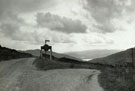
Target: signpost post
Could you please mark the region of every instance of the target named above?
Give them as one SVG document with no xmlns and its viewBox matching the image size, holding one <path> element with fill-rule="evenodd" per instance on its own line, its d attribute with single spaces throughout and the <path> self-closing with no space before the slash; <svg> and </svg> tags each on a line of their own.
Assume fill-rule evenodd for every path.
<svg viewBox="0 0 135 91">
<path fill-rule="evenodd" d="M 135 64 L 134 55 L 134 48 L 130 49 L 132 50 L 132 62 L 133 70 L 135 68 Z"/>
<path fill-rule="evenodd" d="M 134 82 L 135 80 L 135 62 L 134 55 L 134 51 L 135 49 L 133 48 L 130 50 L 132 51 L 131 56 L 132 54 L 132 75 L 133 73 L 132 77 L 134 78 L 132 78 Z"/>
</svg>

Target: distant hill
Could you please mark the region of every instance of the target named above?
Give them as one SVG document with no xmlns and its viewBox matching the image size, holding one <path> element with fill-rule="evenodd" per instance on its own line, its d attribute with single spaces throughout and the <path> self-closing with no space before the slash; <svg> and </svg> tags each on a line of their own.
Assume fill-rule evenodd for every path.
<svg viewBox="0 0 135 91">
<path fill-rule="evenodd" d="M 64 54 L 62 54 L 54 52 L 51 54 L 56 58 L 67 58 L 76 60 L 81 61 L 83 61 L 81 59 L 71 56 Z M 33 50 L 29 50 L 23 51 L 23 52 L 31 54 L 38 57 L 40 56 L 40 50 L 39 49 L 35 49 Z M 48 54 L 50 54 L 49 50 L 47 53 Z"/>
<path fill-rule="evenodd" d="M 36 57 L 40 56 L 40 50 L 39 49 L 35 49 L 33 50 L 29 50 L 23 51 L 21 52 L 32 54 L 34 56 L 38 56 Z"/>
<path fill-rule="evenodd" d="M 126 49 L 128 50 L 123 51 L 110 55 L 106 57 L 94 59 L 89 61 L 89 62 L 94 63 L 106 64 L 113 65 L 117 64 L 121 65 L 125 63 L 125 64 L 132 63 L 132 55 L 131 57 L 132 53 L 131 49 Z M 134 52 L 134 56 L 135 58 L 135 54 Z"/>
<path fill-rule="evenodd" d="M 64 54 L 70 55 L 81 59 L 93 59 L 98 58 L 105 57 L 112 54 L 119 52 L 121 50 L 107 50 L 103 49 L 105 50 L 101 49 L 103 50 L 89 50 L 85 51 L 73 52 L 68 52 Z"/>
<path fill-rule="evenodd" d="M 32 55 L 27 53 L 20 52 L 14 49 L 9 49 L 11 48 L 2 47 L 0 44 L 0 61 L 8 60 L 13 59 L 21 58 L 32 57 Z"/>
</svg>

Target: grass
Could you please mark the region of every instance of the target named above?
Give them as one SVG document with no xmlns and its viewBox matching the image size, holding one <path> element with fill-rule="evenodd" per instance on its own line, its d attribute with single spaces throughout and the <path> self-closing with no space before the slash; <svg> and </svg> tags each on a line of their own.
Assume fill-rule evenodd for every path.
<svg viewBox="0 0 135 91">
<path fill-rule="evenodd" d="M 135 91 L 135 69 L 132 68 L 131 65 L 126 67 L 116 67 L 107 65 L 99 64 L 95 64 L 80 62 L 71 62 L 71 59 L 69 62 L 65 61 L 58 60 L 58 59 L 54 61 L 55 60 L 50 61 L 49 59 L 44 59 L 36 58 L 36 60 L 34 62 L 39 69 L 42 70 L 60 69 L 72 68 L 72 69 L 76 68 L 80 68 L 83 69 L 81 68 L 85 69 L 83 68 L 90 69 L 94 69 L 101 70 L 101 74 L 99 76 L 99 82 L 101 86 L 102 88 L 103 86 L 104 91 Z M 133 78 L 133 74 L 134 76 L 134 81 Z"/>
<path fill-rule="evenodd" d="M 110 68 L 102 70 L 102 72 L 99 76 L 99 82 L 104 89 L 106 91 L 135 91 L 135 77 L 133 80 L 133 76 L 135 76 L 135 69 L 134 69 L 131 67 L 121 68 L 123 67 L 120 67 L 116 68 Z"/>
<path fill-rule="evenodd" d="M 48 58 L 44 59 L 46 58 L 41 58 L 37 57 L 34 62 L 34 63 L 38 69 L 43 70 L 59 69 L 65 69 L 69 68 L 78 69 L 76 68 L 81 69 L 79 68 L 83 69 L 81 68 L 85 69 L 83 68 L 88 69 L 90 68 L 90 65 L 85 62 L 78 61 L 73 59 L 72 61 L 72 59 L 64 58 L 59 58 L 61 59 L 53 58 L 55 59 L 50 61 Z"/>
<path fill-rule="evenodd" d="M 36 58 L 35 62 L 34 60 L 34 63 L 38 69 L 42 70 L 46 70 L 57 69 L 63 69 L 70 68 L 74 68 L 75 65 L 71 63 L 65 63 L 57 61 L 52 60 L 50 61 L 49 59 L 41 58 L 43 59 L 39 58 Z"/>
<path fill-rule="evenodd" d="M 0 61 L 4 61 L 12 59 L 23 58 L 33 57 L 31 54 L 20 52 L 16 50 L 4 47 L 0 46 Z"/>
</svg>

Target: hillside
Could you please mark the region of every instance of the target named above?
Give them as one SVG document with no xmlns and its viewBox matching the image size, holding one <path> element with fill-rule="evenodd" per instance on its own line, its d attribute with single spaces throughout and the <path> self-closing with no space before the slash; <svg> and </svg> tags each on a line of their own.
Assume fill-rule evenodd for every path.
<svg viewBox="0 0 135 91">
<path fill-rule="evenodd" d="M 3 48 L 0 44 L 0 61 L 14 59 L 21 58 L 32 57 L 32 55 L 27 53 L 20 52 L 16 50 L 4 47 Z"/>
<path fill-rule="evenodd" d="M 52 52 L 52 55 L 56 58 L 67 58 L 76 60 L 83 61 L 81 59 L 71 56 L 65 54 L 55 53 L 57 52 Z M 23 52 L 31 54 L 38 57 L 40 56 L 40 50 L 38 49 L 34 49 L 36 50 L 29 50 L 23 51 Z M 50 54 L 49 50 L 47 53 L 48 54 Z"/>
<path fill-rule="evenodd" d="M 132 51 L 131 49 L 127 49 L 127 50 L 116 53 L 108 56 L 107 57 L 99 58 L 91 60 L 89 61 L 92 63 L 97 63 L 106 64 L 113 65 L 118 64 L 122 64 L 126 63 L 127 64 L 132 62 L 132 53 L 131 55 Z M 135 55 L 134 56 L 135 58 Z"/>
<path fill-rule="evenodd" d="M 104 57 L 108 56 L 115 53 L 119 52 L 121 50 L 106 50 L 104 49 L 100 50 L 94 49 L 96 50 L 91 50 L 81 51 L 73 52 L 69 52 L 65 53 L 65 54 L 76 57 L 82 59 L 92 59 Z"/>
<path fill-rule="evenodd" d="M 128 50 L 123 51 L 110 55 L 106 57 L 94 59 L 89 61 L 89 63 L 98 64 L 102 65 L 101 74 L 99 76 L 99 82 L 104 89 L 104 91 L 135 91 L 135 86 L 134 88 L 135 80 L 135 70 L 132 65 L 132 50 L 130 49 L 126 49 Z M 134 59 L 135 57 L 135 51 L 134 53 Z"/>
</svg>

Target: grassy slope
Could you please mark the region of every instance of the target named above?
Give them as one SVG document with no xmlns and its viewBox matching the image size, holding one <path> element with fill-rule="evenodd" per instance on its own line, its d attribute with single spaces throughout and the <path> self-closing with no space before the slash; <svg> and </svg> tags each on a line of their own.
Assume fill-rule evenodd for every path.
<svg viewBox="0 0 135 91">
<path fill-rule="evenodd" d="M 135 69 L 132 69 L 132 67 L 126 68 L 119 67 L 117 68 L 108 68 L 101 71 L 102 72 L 99 76 L 99 82 L 104 89 L 106 91 L 135 91 Z"/>
<path fill-rule="evenodd" d="M 5 48 L 7 47 L 1 47 L 0 45 L 0 61 L 14 59 L 21 58 L 32 57 L 32 55 L 31 54 L 19 52 L 13 49 Z"/>
<path fill-rule="evenodd" d="M 73 59 L 83 61 L 81 59 L 71 56 L 65 54 L 55 53 L 57 52 L 52 52 L 52 55 L 57 58 L 63 58 L 64 57 Z M 31 54 L 38 57 L 40 56 L 40 50 L 38 49 L 34 49 L 36 50 L 31 50 L 23 51 L 23 52 Z M 50 51 L 48 51 L 47 53 L 49 56 L 50 52 Z"/>
<path fill-rule="evenodd" d="M 96 63 L 104 65 L 101 69 L 102 72 L 99 77 L 99 81 L 101 85 L 105 90 L 106 91 L 135 91 L 135 70 L 132 66 L 132 58 L 131 53 L 132 53 L 131 49 L 130 49 L 114 54 L 111 55 L 103 58 L 93 59 L 95 60 L 90 61 L 90 63 L 95 63 L 96 65 Z M 106 65 L 110 65 L 110 67 L 105 67 Z"/>
<path fill-rule="evenodd" d="M 73 52 L 69 52 L 65 53 L 65 54 L 73 56 L 78 58 L 85 59 L 92 59 L 104 57 L 118 52 L 121 50 L 108 50 L 102 49 L 104 50 L 99 50 L 93 49 L 95 50 L 89 50 L 81 51 Z"/>
<path fill-rule="evenodd" d="M 47 59 L 43 58 L 42 59 L 38 57 L 37 57 L 35 61 L 34 60 L 34 64 L 36 64 L 37 68 L 42 69 L 40 70 L 44 70 L 59 69 L 74 68 L 89 68 L 89 65 L 87 65 L 83 62 L 78 61 L 73 59 L 63 58 L 53 58 L 55 59 L 50 61 L 47 57 Z"/>
<path fill-rule="evenodd" d="M 94 59 L 89 62 L 96 63 L 98 63 L 112 65 L 117 65 L 115 64 L 123 65 L 125 63 L 130 64 L 132 62 L 132 58 L 131 53 L 132 53 L 131 49 L 130 49 L 123 51 L 110 55 L 106 57 Z M 134 56 L 135 56 L 135 55 L 134 54 Z"/>
</svg>

